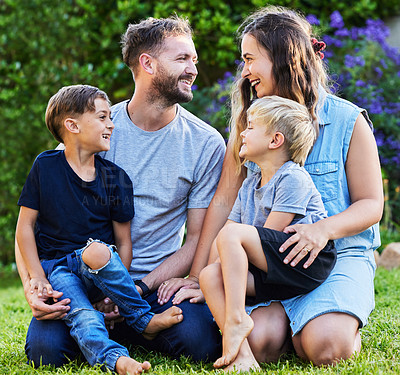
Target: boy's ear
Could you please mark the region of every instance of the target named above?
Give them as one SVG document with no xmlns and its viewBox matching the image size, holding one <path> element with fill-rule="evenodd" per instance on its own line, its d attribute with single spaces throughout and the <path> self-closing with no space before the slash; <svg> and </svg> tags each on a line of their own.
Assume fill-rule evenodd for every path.
<svg viewBox="0 0 400 375">
<path fill-rule="evenodd" d="M 146 53 L 142 53 L 139 57 L 139 61 L 140 65 L 144 71 L 145 70 L 148 74 L 154 74 L 155 70 L 154 65 L 154 61 L 153 57 Z"/>
<path fill-rule="evenodd" d="M 76 119 L 70 118 L 66 118 L 63 123 L 64 126 L 66 130 L 72 133 L 79 133 L 79 129 L 78 124 Z"/>
<path fill-rule="evenodd" d="M 280 132 L 275 132 L 273 135 L 273 136 L 269 145 L 269 149 L 276 149 L 283 145 L 285 139 L 284 135 Z"/>
</svg>

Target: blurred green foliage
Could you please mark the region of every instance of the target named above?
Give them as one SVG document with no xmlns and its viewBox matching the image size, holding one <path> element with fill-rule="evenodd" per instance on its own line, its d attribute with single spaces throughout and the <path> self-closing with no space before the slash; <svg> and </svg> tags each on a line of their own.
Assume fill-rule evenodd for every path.
<svg viewBox="0 0 400 375">
<path fill-rule="evenodd" d="M 195 2 L 188 0 L 173 1 L 169 0 L 58 0 L 0 0 L 0 127 L 2 134 L 0 141 L 0 183 L 1 187 L 0 204 L 0 263 L 7 264 L 13 261 L 14 230 L 18 213 L 17 200 L 32 163 L 37 154 L 57 145 L 44 125 L 44 114 L 48 99 L 62 86 L 80 83 L 92 84 L 106 91 L 114 103 L 130 96 L 133 90 L 132 75 L 122 62 L 119 41 L 129 22 L 136 22 L 149 16 L 166 17 L 174 13 L 188 17 L 195 32 L 195 42 L 199 56 L 199 77 L 197 82 L 200 88 L 210 86 L 228 70 L 235 71 L 235 61 L 239 56 L 236 43 L 235 32 L 243 17 L 267 2 L 259 0 L 244 1 L 199 0 Z M 400 11 L 400 3 L 396 0 L 372 0 L 327 2 L 322 0 L 277 0 L 268 2 L 300 9 L 305 13 L 317 14 L 320 19 L 327 19 L 334 9 L 340 10 L 345 20 L 352 24 L 359 24 L 368 18 L 383 17 Z"/>
</svg>

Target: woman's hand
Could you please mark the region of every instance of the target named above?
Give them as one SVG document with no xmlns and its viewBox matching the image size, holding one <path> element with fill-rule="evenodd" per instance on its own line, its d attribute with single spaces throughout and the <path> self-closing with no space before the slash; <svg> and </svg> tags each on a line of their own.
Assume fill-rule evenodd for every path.
<svg viewBox="0 0 400 375">
<path fill-rule="evenodd" d="M 205 302 L 205 298 L 200 288 L 193 289 L 193 288 L 186 287 L 182 287 L 175 295 L 172 301 L 172 302 L 175 306 L 188 298 L 190 303 L 203 303 Z"/>
<path fill-rule="evenodd" d="M 188 288 L 198 289 L 199 287 L 198 279 L 194 276 L 190 276 L 185 279 L 183 278 L 172 278 L 162 283 L 159 287 L 157 292 L 158 300 L 158 304 L 162 305 L 169 301 L 169 300 L 177 291 L 183 287 Z"/>
<path fill-rule="evenodd" d="M 309 254 L 308 260 L 304 263 L 303 267 L 306 268 L 310 266 L 316 258 L 321 250 L 325 247 L 330 238 L 327 233 L 323 230 L 323 226 L 319 224 L 324 220 L 320 220 L 319 222 L 312 224 L 296 224 L 287 227 L 282 231 L 285 233 L 295 233 L 280 247 L 279 252 L 285 252 L 291 245 L 296 244 L 283 261 L 285 264 L 289 264 L 293 267 L 297 265 L 300 260 Z"/>
</svg>

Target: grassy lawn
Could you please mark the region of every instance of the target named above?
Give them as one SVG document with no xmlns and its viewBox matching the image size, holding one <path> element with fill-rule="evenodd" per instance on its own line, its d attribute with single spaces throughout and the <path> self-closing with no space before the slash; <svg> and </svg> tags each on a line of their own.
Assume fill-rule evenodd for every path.
<svg viewBox="0 0 400 375">
<path fill-rule="evenodd" d="M 283 356 L 278 364 L 262 364 L 263 373 L 272 374 L 400 374 L 400 270 L 388 271 L 378 268 L 376 278 L 376 308 L 370 318 L 370 324 L 362 330 L 363 347 L 360 355 L 355 358 L 339 363 L 336 367 L 329 367 L 319 368 L 303 362 L 293 355 Z M 35 370 L 27 364 L 24 349 L 25 335 L 31 315 L 30 310 L 24 298 L 21 285 L 15 274 L 0 271 L 0 374 L 77 374 L 86 375 L 103 373 L 100 369 L 91 368 L 87 363 L 75 361 L 58 369 L 48 366 L 43 366 Z M 214 371 L 211 364 L 195 363 L 185 358 L 178 361 L 153 353 L 148 353 L 137 348 L 131 352 L 132 356 L 139 360 L 149 360 L 152 365 L 152 373 L 161 374 L 217 374 L 223 371 Z"/>
</svg>

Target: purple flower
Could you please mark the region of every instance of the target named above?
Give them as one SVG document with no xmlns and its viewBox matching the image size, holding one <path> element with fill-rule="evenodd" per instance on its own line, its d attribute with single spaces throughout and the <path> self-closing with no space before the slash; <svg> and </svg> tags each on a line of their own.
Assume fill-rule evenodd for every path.
<svg viewBox="0 0 400 375">
<path fill-rule="evenodd" d="M 379 79 L 380 78 L 381 78 L 383 74 L 382 70 L 378 67 L 375 67 L 374 70 L 377 74 Z"/>
<path fill-rule="evenodd" d="M 224 74 L 224 78 L 227 79 L 231 78 L 233 75 L 230 71 L 226 71 Z"/>
<path fill-rule="evenodd" d="M 340 40 L 336 38 L 334 38 L 328 35 L 324 35 L 323 40 L 326 44 L 328 46 L 333 46 L 339 48 L 340 48 L 343 46 L 343 42 Z"/>
<path fill-rule="evenodd" d="M 335 36 L 340 37 L 349 37 L 351 35 L 350 31 L 346 28 L 341 28 L 343 29 L 336 30 L 334 34 Z"/>
<path fill-rule="evenodd" d="M 316 26 L 320 25 L 320 22 L 316 16 L 312 14 L 310 14 L 306 16 L 307 21 L 312 25 L 318 25 Z"/>
<path fill-rule="evenodd" d="M 365 87 L 366 85 L 366 83 L 365 82 L 361 80 L 358 80 L 355 82 L 355 86 L 360 87 Z"/>
<path fill-rule="evenodd" d="M 352 68 L 358 65 L 360 66 L 364 66 L 365 65 L 365 61 L 363 56 L 354 56 L 346 54 L 345 57 L 345 66 L 349 68 Z"/>
<path fill-rule="evenodd" d="M 334 28 L 340 29 L 344 27 L 344 24 L 343 19 L 339 11 L 335 11 L 331 14 L 330 18 L 331 20 L 330 25 L 333 29 Z"/>
<path fill-rule="evenodd" d="M 359 40 L 358 39 L 361 33 L 361 29 L 357 27 L 353 27 L 350 29 L 350 33 L 351 39 L 355 40 Z"/>
<path fill-rule="evenodd" d="M 372 41 L 376 41 L 379 43 L 385 43 L 385 41 L 389 35 L 390 31 L 388 27 L 386 26 L 382 20 L 374 20 L 370 19 L 366 21 L 366 27 L 364 30 L 367 39 Z"/>
<path fill-rule="evenodd" d="M 191 87 L 192 91 L 194 91 L 198 89 L 198 85 L 192 85 Z"/>
<path fill-rule="evenodd" d="M 379 114 L 383 112 L 383 109 L 381 104 L 379 100 L 379 99 L 372 101 L 369 109 L 370 113 L 375 114 Z"/>
<path fill-rule="evenodd" d="M 386 54 L 396 65 L 400 65 L 400 53 L 398 48 L 389 46 L 385 42 L 382 46 L 382 47 Z"/>
</svg>

